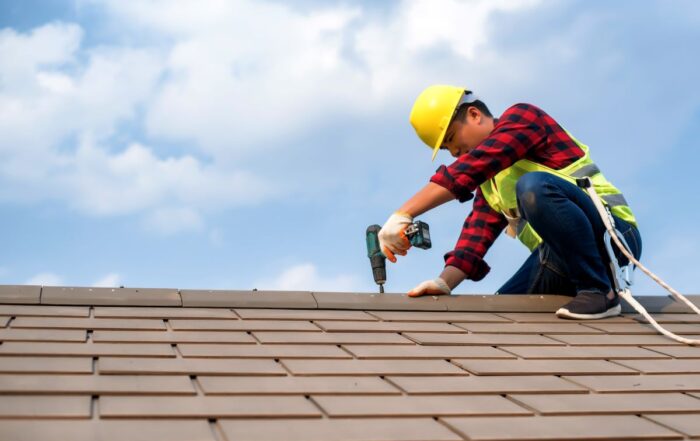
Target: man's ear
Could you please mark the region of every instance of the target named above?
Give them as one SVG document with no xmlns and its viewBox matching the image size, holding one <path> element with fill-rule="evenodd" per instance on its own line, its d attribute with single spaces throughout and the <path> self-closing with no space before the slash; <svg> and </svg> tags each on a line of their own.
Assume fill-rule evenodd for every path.
<svg viewBox="0 0 700 441">
<path fill-rule="evenodd" d="M 480 124 L 483 116 L 480 110 L 475 107 L 469 107 L 467 111 L 467 119 L 476 124 Z"/>
</svg>

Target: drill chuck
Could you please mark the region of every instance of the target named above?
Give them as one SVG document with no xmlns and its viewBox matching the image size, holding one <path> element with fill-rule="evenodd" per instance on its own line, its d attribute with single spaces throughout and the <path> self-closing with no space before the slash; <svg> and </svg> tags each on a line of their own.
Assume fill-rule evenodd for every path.
<svg viewBox="0 0 700 441">
<path fill-rule="evenodd" d="M 384 284 L 386 281 L 386 271 L 385 258 L 381 256 L 375 256 L 370 258 L 374 280 L 378 284 Z"/>
</svg>

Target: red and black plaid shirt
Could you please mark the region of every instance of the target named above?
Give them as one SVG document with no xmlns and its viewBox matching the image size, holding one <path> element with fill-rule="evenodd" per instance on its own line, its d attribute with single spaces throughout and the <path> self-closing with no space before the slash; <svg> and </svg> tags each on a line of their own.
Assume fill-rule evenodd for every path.
<svg viewBox="0 0 700 441">
<path fill-rule="evenodd" d="M 483 258 L 497 237 L 507 225 L 507 221 L 503 215 L 492 209 L 484 197 L 478 186 L 521 159 L 527 159 L 554 169 L 564 168 L 583 156 L 584 152 L 552 117 L 534 105 L 521 103 L 508 108 L 500 118 L 496 120 L 494 130 L 475 149 L 461 156 L 449 166 L 440 166 L 430 181 L 448 189 L 462 203 L 474 197 L 472 193 L 476 190 L 472 211 L 466 219 L 454 250 L 445 255 L 445 264 L 459 268 L 466 273 L 468 279 L 479 281 L 491 270 Z"/>
</svg>

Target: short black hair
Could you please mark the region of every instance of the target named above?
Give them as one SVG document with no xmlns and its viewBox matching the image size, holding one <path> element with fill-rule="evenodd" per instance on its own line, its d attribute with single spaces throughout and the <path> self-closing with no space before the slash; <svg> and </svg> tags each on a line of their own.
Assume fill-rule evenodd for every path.
<svg viewBox="0 0 700 441">
<path fill-rule="evenodd" d="M 465 103 L 461 105 L 457 110 L 455 115 L 454 120 L 458 120 L 464 122 L 466 118 L 467 111 L 469 107 L 476 107 L 483 114 L 488 117 L 493 117 L 492 113 L 491 113 L 486 104 L 480 100 L 476 100 L 471 103 Z"/>
</svg>

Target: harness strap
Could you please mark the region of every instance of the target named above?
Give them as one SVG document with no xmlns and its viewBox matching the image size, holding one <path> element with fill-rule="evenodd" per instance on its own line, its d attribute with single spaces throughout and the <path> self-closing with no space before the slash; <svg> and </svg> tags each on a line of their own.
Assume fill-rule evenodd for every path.
<svg viewBox="0 0 700 441">
<path fill-rule="evenodd" d="M 584 178 L 588 182 L 585 189 L 591 197 L 610 236 L 623 254 L 646 274 L 672 294 L 675 299 L 684 303 L 692 309 L 695 313 L 700 314 L 700 309 L 681 294 L 675 290 L 641 264 L 621 242 L 614 230 L 613 219 L 606 210 L 592 183 L 589 178 Z M 675 334 L 662 327 L 656 321 L 640 303 L 634 299 L 629 288 L 625 288 L 618 291 L 618 294 L 625 300 L 638 312 L 660 333 L 672 339 L 685 344 L 692 345 L 700 345 L 700 339 L 689 339 Z M 610 259 L 616 259 L 615 255 L 611 255 Z"/>
</svg>

